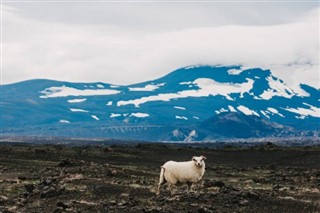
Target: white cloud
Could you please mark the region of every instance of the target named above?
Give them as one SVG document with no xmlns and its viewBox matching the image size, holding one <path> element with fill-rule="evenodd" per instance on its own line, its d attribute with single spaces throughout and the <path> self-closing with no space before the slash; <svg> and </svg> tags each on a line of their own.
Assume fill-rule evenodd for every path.
<svg viewBox="0 0 320 213">
<path fill-rule="evenodd" d="M 204 16 L 199 17 L 200 21 L 205 20 L 206 24 L 201 25 L 196 21 L 189 25 L 182 28 L 178 27 L 181 20 L 166 30 L 163 22 L 158 31 L 142 30 L 122 24 L 84 24 L 38 19 L 25 17 L 22 10 L 17 10 L 11 7 L 3 6 L 3 46 L 2 50 L 3 56 L 2 84 L 36 78 L 44 78 L 76 82 L 93 82 L 100 81 L 117 84 L 131 84 L 157 78 L 178 68 L 193 64 L 221 64 L 225 65 L 240 64 L 250 67 L 270 68 L 275 74 L 286 81 L 290 86 L 305 83 L 319 88 L 319 8 L 315 9 L 298 19 L 282 21 L 281 24 L 265 25 L 218 25 L 210 26 L 209 22 L 212 17 L 206 20 Z M 225 24 L 225 17 L 220 14 Z M 130 22 L 130 16 L 125 18 Z M 220 18 L 216 14 L 214 18 Z M 164 23 L 169 23 L 167 19 Z"/>
</svg>

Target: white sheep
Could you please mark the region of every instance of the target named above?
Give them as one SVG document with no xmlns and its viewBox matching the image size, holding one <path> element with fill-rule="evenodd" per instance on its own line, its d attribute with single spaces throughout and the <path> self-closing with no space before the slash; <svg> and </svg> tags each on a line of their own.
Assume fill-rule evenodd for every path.
<svg viewBox="0 0 320 213">
<path fill-rule="evenodd" d="M 193 183 L 198 182 L 203 177 L 205 170 L 205 164 L 204 160 L 207 158 L 203 156 L 197 157 L 194 156 L 191 161 L 181 162 L 169 161 L 164 164 L 161 168 L 159 183 L 157 193 L 157 195 L 159 195 L 161 186 L 167 182 L 169 183 L 171 193 L 172 195 L 173 191 L 172 187 L 178 183 L 186 183 L 188 187 L 188 191 L 190 191 Z"/>
</svg>

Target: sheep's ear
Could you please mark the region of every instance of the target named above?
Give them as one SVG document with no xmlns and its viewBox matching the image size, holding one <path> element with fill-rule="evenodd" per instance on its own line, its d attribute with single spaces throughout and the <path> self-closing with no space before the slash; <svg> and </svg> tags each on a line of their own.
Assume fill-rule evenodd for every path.
<svg viewBox="0 0 320 213">
<path fill-rule="evenodd" d="M 202 156 L 200 157 L 204 160 L 208 159 L 204 156 Z"/>
</svg>

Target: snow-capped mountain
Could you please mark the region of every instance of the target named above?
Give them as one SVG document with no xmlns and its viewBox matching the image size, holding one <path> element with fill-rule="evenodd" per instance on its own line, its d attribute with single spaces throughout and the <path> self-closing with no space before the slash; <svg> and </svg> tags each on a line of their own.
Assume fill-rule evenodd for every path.
<svg viewBox="0 0 320 213">
<path fill-rule="evenodd" d="M 209 66 L 192 66 L 179 69 L 159 79 L 127 86 L 122 86 L 103 83 L 75 83 L 46 80 L 33 80 L 1 86 L 1 135 L 31 135 L 81 137 L 99 137 L 161 141 L 174 140 L 211 140 L 219 138 L 241 138 L 278 136 L 317 135 L 320 128 L 320 108 L 319 104 L 320 90 L 306 85 L 300 85 L 299 89 L 290 88 L 286 83 L 274 76 L 270 71 L 257 68 L 251 69 L 244 69 L 240 66 L 225 67 Z"/>
</svg>

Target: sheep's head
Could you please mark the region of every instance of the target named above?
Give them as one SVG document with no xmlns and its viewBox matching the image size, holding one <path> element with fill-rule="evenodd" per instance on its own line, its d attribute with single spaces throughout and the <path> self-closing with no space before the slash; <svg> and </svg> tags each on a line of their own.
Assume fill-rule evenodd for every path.
<svg viewBox="0 0 320 213">
<path fill-rule="evenodd" d="M 192 159 L 192 160 L 195 164 L 197 167 L 202 167 L 204 164 L 204 160 L 206 160 L 206 157 L 202 156 L 198 157 L 194 156 Z"/>
</svg>

